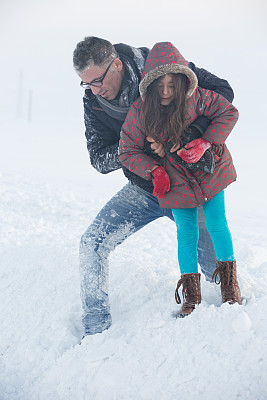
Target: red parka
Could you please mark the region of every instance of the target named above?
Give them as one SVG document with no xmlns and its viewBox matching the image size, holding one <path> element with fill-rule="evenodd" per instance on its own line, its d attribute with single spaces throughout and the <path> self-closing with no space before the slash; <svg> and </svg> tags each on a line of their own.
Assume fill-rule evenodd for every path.
<svg viewBox="0 0 267 400">
<path fill-rule="evenodd" d="M 139 87 L 141 96 L 131 107 L 122 128 L 119 149 L 119 154 L 122 164 L 131 171 L 148 180 L 152 179 L 151 168 L 160 163 L 144 153 L 144 138 L 149 135 L 142 131 L 142 125 L 140 115 L 142 103 L 148 86 L 156 79 L 166 74 L 173 73 L 184 73 L 189 79 L 189 85 L 187 95 L 187 102 L 186 119 L 188 126 L 199 116 L 204 115 L 212 121 L 202 137 L 212 144 L 211 148 L 215 159 L 215 167 L 213 173 L 200 172 L 193 172 L 176 163 L 174 158 L 170 153 L 163 157 L 160 164 L 164 167 L 170 178 L 171 186 L 169 192 L 165 194 L 163 199 L 158 199 L 162 208 L 191 208 L 200 206 L 221 191 L 236 179 L 236 174 L 231 155 L 224 142 L 232 130 L 238 118 L 238 110 L 222 96 L 214 92 L 197 87 L 197 78 L 194 72 L 187 66 L 187 62 L 176 48 L 170 42 L 156 43 L 148 55 L 146 62 L 142 79 Z M 167 143 L 170 139 L 167 133 L 162 138 L 162 143 Z"/>
</svg>

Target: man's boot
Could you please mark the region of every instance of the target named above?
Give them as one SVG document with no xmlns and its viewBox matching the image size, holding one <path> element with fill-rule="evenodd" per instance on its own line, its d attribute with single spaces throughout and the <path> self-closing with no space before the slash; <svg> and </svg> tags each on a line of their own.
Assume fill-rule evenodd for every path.
<svg viewBox="0 0 267 400">
<path fill-rule="evenodd" d="M 177 284 L 177 287 L 175 293 L 175 299 L 177 304 L 181 304 L 181 300 L 179 295 L 178 290 L 181 285 L 183 286 L 182 292 L 183 300 L 182 309 L 178 312 L 177 317 L 182 318 L 190 314 L 195 309 L 195 305 L 201 303 L 201 296 L 200 277 L 200 273 L 191 273 L 187 274 L 183 274 Z"/>
<path fill-rule="evenodd" d="M 218 266 L 214 272 L 212 278 L 215 282 L 217 284 L 221 283 L 221 289 L 222 301 L 223 303 L 227 302 L 230 304 L 236 303 L 241 304 L 241 294 L 237 279 L 236 265 L 236 261 L 217 261 Z M 217 283 L 217 277 L 219 274 L 219 280 Z"/>
</svg>

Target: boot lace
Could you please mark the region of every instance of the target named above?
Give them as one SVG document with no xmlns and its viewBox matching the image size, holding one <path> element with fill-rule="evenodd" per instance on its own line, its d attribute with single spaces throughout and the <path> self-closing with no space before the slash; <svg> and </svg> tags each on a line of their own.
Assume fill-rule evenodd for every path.
<svg viewBox="0 0 267 400">
<path fill-rule="evenodd" d="M 212 282 L 214 279 L 214 281 L 217 285 L 221 283 L 225 284 L 228 286 L 232 283 L 233 277 L 233 267 L 232 269 L 230 263 L 222 263 L 218 262 L 218 266 L 215 270 L 212 276 Z M 219 279 L 217 282 L 217 277 L 219 277 Z"/>
<path fill-rule="evenodd" d="M 183 299 L 187 301 L 187 302 L 191 302 L 191 300 L 193 305 L 199 301 L 195 301 L 195 297 L 198 297 L 199 293 L 195 293 L 197 284 L 196 282 L 196 278 L 190 274 L 189 276 L 187 275 L 182 275 L 177 284 L 177 286 L 175 292 L 175 299 L 177 304 L 181 304 L 181 299 L 179 295 L 179 289 L 181 285 L 183 285 L 182 292 Z"/>
</svg>

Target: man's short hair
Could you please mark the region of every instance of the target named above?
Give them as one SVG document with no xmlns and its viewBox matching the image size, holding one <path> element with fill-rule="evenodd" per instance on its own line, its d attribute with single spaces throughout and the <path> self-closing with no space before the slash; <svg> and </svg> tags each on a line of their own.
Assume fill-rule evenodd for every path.
<svg viewBox="0 0 267 400">
<path fill-rule="evenodd" d="M 118 57 L 118 55 L 113 45 L 107 40 L 92 36 L 88 37 L 85 37 L 84 40 L 78 43 L 73 53 L 73 65 L 77 73 L 78 72 L 83 72 L 87 69 L 93 64 L 97 66 L 101 67 L 109 63 L 114 59 Z"/>
</svg>

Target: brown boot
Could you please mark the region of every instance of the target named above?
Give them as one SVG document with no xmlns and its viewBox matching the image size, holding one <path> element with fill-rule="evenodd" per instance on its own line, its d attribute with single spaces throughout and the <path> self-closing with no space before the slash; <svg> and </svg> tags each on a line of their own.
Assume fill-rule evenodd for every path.
<svg viewBox="0 0 267 400">
<path fill-rule="evenodd" d="M 175 293 L 175 299 L 177 304 L 181 304 L 181 300 L 178 291 L 179 287 L 183 284 L 182 295 L 184 301 L 182 305 L 182 309 L 178 312 L 177 317 L 182 318 L 190 314 L 195 309 L 195 305 L 201 303 L 201 298 L 200 277 L 200 273 L 190 273 L 188 274 L 183 274 L 177 284 L 177 287 Z"/>
<path fill-rule="evenodd" d="M 217 261 L 218 266 L 214 272 L 212 278 L 215 282 L 217 284 L 221 283 L 221 291 L 222 299 L 223 303 L 227 302 L 230 304 L 236 303 L 241 304 L 241 294 L 237 279 L 236 265 L 236 261 Z M 219 282 L 216 281 L 219 274 Z"/>
</svg>

